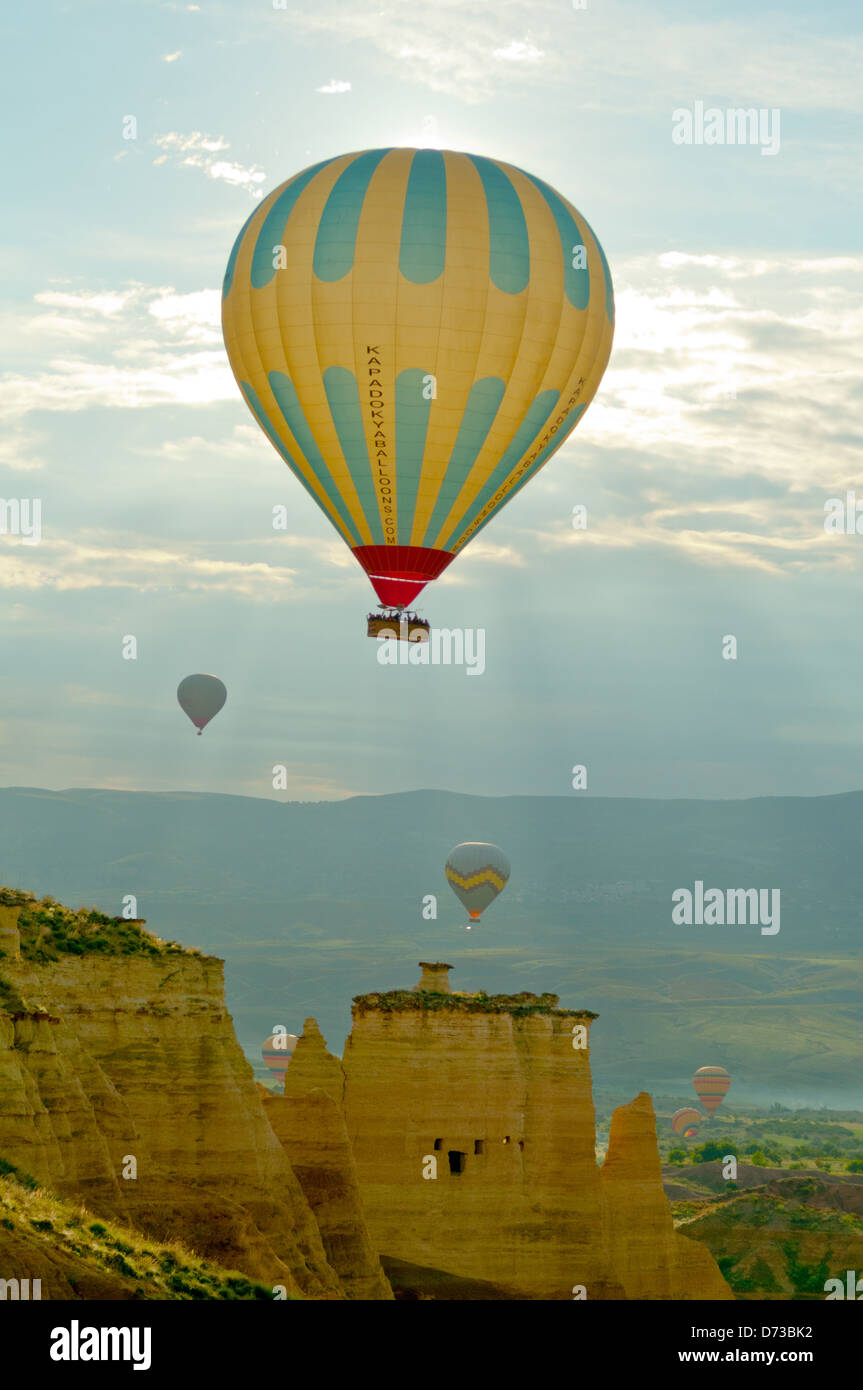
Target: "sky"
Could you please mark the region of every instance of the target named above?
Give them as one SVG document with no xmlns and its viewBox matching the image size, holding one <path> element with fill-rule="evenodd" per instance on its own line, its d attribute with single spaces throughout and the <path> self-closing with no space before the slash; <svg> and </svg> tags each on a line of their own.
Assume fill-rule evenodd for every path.
<svg viewBox="0 0 863 1390">
<path fill-rule="evenodd" d="M 432 787 L 485 794 L 729 797 L 840 792 L 863 787 L 862 535 L 825 532 L 825 502 L 863 488 L 862 12 L 853 4 L 632 3 L 550 0 L 401 0 L 172 4 L 75 2 L 3 10 L 5 211 L 0 254 L 0 498 L 40 500 L 41 540 L 0 533 L 0 782 L 6 785 L 209 791 L 310 801 Z M 485 669 L 382 666 L 364 625 L 373 596 L 364 574 L 252 420 L 227 366 L 219 323 L 220 286 L 233 239 L 259 199 L 301 168 L 338 153 L 392 145 L 450 148 L 500 158 L 548 180 L 588 218 L 609 257 L 618 308 L 612 358 L 594 403 L 560 452 L 422 597 L 421 608 L 434 626 L 485 630 Z M 754 106 L 772 121 L 779 148 L 676 143 L 674 112 Z M 214 672 L 228 685 L 228 703 L 200 740 L 175 703 L 177 681 L 192 671 Z M 287 507 L 288 530 L 272 530 L 277 505 Z M 572 529 L 576 505 L 587 507 L 587 529 Z M 137 660 L 122 659 L 126 636 L 137 638 Z M 573 766 L 586 767 L 586 788 L 572 788 Z M 287 768 L 284 789 L 272 787 L 275 765 Z"/>
</svg>

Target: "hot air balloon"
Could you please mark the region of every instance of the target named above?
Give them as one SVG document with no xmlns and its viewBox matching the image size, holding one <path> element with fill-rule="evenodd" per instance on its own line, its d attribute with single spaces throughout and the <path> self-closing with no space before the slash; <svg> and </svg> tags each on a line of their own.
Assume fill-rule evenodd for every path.
<svg viewBox="0 0 863 1390">
<path fill-rule="evenodd" d="M 711 1117 L 714 1114 L 730 1087 L 730 1077 L 727 1071 L 719 1066 L 706 1066 L 698 1069 L 693 1079 L 693 1087 L 700 1101 Z"/>
<path fill-rule="evenodd" d="M 504 888 L 510 876 L 510 865 L 506 856 L 500 848 L 492 844 L 480 842 L 465 842 L 456 846 L 451 852 L 446 863 L 446 877 L 455 894 L 468 910 L 471 921 L 466 929 L 471 930 L 471 923 L 480 919 L 480 915 L 495 899 Z"/>
<path fill-rule="evenodd" d="M 226 703 L 227 691 L 222 681 L 213 675 L 205 674 L 192 674 L 181 680 L 177 690 L 177 698 L 181 707 L 196 727 L 200 736 L 204 728 Z"/>
<path fill-rule="evenodd" d="M 685 1107 L 675 1112 L 671 1120 L 671 1127 L 674 1133 L 686 1138 L 696 1137 L 698 1133 L 698 1127 L 704 1118 L 698 1110 L 691 1107 Z"/>
<path fill-rule="evenodd" d="M 254 209 L 233 246 L 224 278 L 222 324 L 228 359 L 246 403 L 269 440 L 331 522 L 369 577 L 383 609 L 409 606 L 566 440 L 594 396 L 610 355 L 614 322 L 613 285 L 604 252 L 585 218 L 544 180 L 496 159 L 436 149 L 388 148 L 345 154 L 316 163 L 279 185 Z"/>
<path fill-rule="evenodd" d="M 298 1041 L 297 1035 L 281 1032 L 276 1032 L 266 1039 L 261 1050 L 263 1059 L 270 1071 L 273 1081 L 280 1087 L 284 1086 L 285 1077 L 292 1055 Z"/>
</svg>

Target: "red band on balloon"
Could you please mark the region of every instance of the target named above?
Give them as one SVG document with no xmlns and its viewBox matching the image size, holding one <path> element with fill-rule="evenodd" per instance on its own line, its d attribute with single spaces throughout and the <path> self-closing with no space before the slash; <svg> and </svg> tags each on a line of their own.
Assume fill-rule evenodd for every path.
<svg viewBox="0 0 863 1390">
<path fill-rule="evenodd" d="M 404 606 L 410 604 L 428 582 L 438 577 L 454 558 L 453 553 L 424 547 L 367 545 L 353 548 L 353 553 L 369 577 L 381 602 L 393 606 Z"/>
</svg>

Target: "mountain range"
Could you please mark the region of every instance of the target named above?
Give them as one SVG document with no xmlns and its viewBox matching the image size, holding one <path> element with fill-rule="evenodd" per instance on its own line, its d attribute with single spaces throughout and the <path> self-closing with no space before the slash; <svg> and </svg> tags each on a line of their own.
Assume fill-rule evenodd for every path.
<svg viewBox="0 0 863 1390">
<path fill-rule="evenodd" d="M 263 1076 L 259 1045 L 278 1023 L 299 1034 L 306 1015 L 316 1016 L 332 1050 L 339 1053 L 350 1024 L 346 1001 L 356 994 L 410 985 L 420 958 L 452 962 L 454 989 L 560 993 L 562 1006 L 597 1010 L 596 1038 L 608 1023 L 594 1069 L 595 1084 L 627 1098 L 637 1089 L 676 1091 L 689 1104 L 694 1067 L 719 1063 L 733 1075 L 729 1100 L 774 1099 L 789 1103 L 862 1104 L 859 1062 L 863 1029 L 863 857 L 863 792 L 823 797 L 772 797 L 738 801 L 614 799 L 574 792 L 568 797 L 479 797 L 432 790 L 304 804 L 210 793 L 0 788 L 0 882 L 146 919 L 153 932 L 225 957 L 228 1000 L 240 1042 Z M 509 885 L 472 932 L 443 875 L 447 853 L 462 840 L 489 840 L 503 847 L 513 867 Z M 780 890 L 780 932 L 763 935 L 759 925 L 683 925 L 672 921 L 672 894 L 700 883 L 704 888 Z"/>
</svg>

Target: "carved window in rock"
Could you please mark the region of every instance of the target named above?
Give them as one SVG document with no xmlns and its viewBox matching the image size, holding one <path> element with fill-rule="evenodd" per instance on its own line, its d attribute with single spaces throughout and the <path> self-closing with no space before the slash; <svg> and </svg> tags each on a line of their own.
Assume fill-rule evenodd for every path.
<svg viewBox="0 0 863 1390">
<path fill-rule="evenodd" d="M 460 1175 L 465 1171 L 466 1159 L 467 1155 L 463 1152 L 459 1151 L 448 1151 L 449 1168 L 452 1175 Z"/>
<path fill-rule="evenodd" d="M 433 1147 L 435 1151 L 439 1151 L 442 1149 L 443 1139 L 441 1138 L 435 1138 L 434 1142 Z"/>
<path fill-rule="evenodd" d="M 481 1155 L 485 1153 L 485 1140 L 481 1139 L 476 1139 L 474 1142 L 474 1155 Z"/>
</svg>

